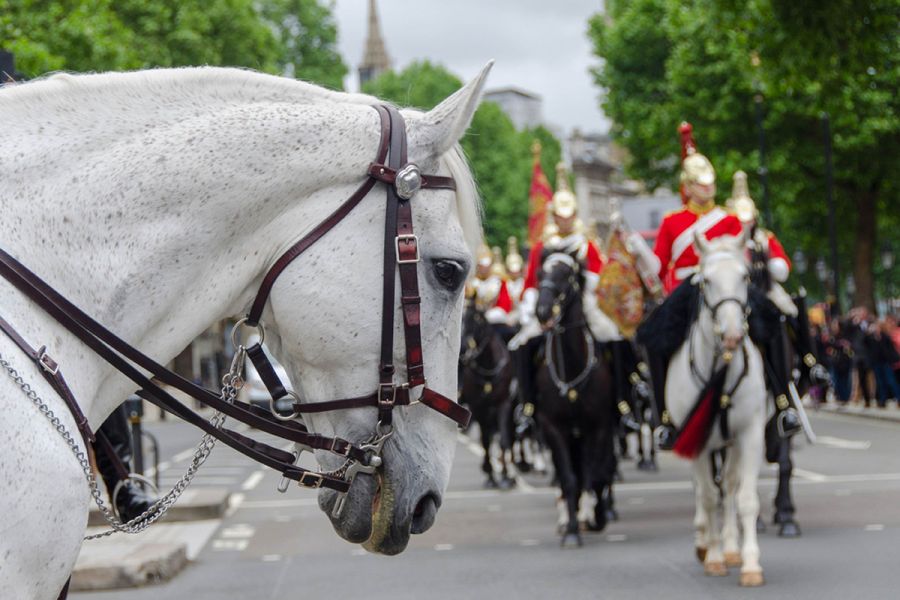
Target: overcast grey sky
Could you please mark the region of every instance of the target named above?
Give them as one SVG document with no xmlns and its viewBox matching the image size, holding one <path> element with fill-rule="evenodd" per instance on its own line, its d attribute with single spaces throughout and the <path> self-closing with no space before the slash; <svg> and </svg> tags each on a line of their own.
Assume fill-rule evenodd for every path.
<svg viewBox="0 0 900 600">
<path fill-rule="evenodd" d="M 568 135 L 574 127 L 590 132 L 607 130 L 608 124 L 598 106 L 598 90 L 593 84 L 588 68 L 597 63 L 586 35 L 588 17 L 602 9 L 603 0 L 378 0 L 378 10 L 387 50 L 395 69 L 401 69 L 414 60 L 427 59 L 440 63 L 465 81 L 475 76 L 491 57 L 496 61 L 488 82 L 488 89 L 512 85 L 534 92 L 542 97 L 544 121 L 563 128 Z M 336 0 L 334 13 L 339 27 L 339 49 L 351 71 L 345 83 L 349 91 L 358 91 L 357 67 L 361 61 L 366 33 L 368 0 Z"/>
</svg>

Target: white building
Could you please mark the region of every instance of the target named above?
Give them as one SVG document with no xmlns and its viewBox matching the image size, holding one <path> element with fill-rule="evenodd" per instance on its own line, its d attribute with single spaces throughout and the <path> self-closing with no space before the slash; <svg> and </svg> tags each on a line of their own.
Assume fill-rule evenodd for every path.
<svg viewBox="0 0 900 600">
<path fill-rule="evenodd" d="M 540 96 L 522 89 L 514 87 L 505 87 L 486 91 L 483 99 L 498 104 L 511 120 L 518 130 L 534 128 L 543 124 L 542 109 L 542 100 Z"/>
</svg>

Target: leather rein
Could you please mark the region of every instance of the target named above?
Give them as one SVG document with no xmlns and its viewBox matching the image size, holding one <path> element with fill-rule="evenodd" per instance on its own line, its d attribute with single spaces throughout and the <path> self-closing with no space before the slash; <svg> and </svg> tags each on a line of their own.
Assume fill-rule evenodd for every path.
<svg viewBox="0 0 900 600">
<path fill-rule="evenodd" d="M 420 257 L 418 239 L 413 230 L 411 199 L 419 188 L 456 189 L 453 178 L 421 174 L 417 166 L 408 162 L 405 123 L 397 108 L 385 105 L 372 106 L 380 116 L 381 136 L 375 160 L 368 167 L 366 181 L 327 218 L 284 253 L 267 272 L 248 314 L 235 325 L 259 328 L 260 340 L 248 348 L 238 344 L 230 374 L 241 374 L 245 355 L 251 359 L 272 397 L 270 411 L 234 399 L 199 386 L 169 370 L 137 350 L 78 308 L 9 254 L 0 249 L 0 274 L 108 363 L 141 387 L 137 395 L 195 426 L 252 459 L 281 473 L 287 479 L 307 488 L 329 488 L 341 494 L 334 511 L 336 517 L 357 472 L 373 473 L 382 463 L 381 454 L 383 444 L 392 434 L 393 408 L 421 403 L 465 427 L 470 419 L 470 411 L 426 386 L 420 327 L 420 302 L 417 267 Z M 301 404 L 295 393 L 286 391 L 262 348 L 265 331 L 261 316 L 272 287 L 284 269 L 343 219 L 380 182 L 386 184 L 382 324 L 378 389 L 367 396 Z M 342 438 L 322 436 L 308 430 L 296 417 L 306 414 L 375 406 L 378 418 L 372 438 L 358 445 Z M 37 364 L 42 374 L 65 400 L 87 445 L 94 441 L 90 427 L 64 382 L 59 367 L 43 347 L 35 352 L 8 323 L 0 318 L 0 328 Z M 211 423 L 166 392 L 151 377 L 178 390 L 224 415 L 295 444 L 296 451 L 292 453 L 253 440 L 235 431 Z M 407 382 L 395 383 L 393 366 L 395 270 L 399 271 L 406 355 Z M 323 450 L 345 458 L 344 464 L 333 472 L 317 472 L 297 466 L 301 451 Z M 274 411 L 274 402 L 289 395 L 294 397 L 293 414 L 286 418 Z M 419 398 L 412 401 L 411 389 L 422 386 Z"/>
</svg>

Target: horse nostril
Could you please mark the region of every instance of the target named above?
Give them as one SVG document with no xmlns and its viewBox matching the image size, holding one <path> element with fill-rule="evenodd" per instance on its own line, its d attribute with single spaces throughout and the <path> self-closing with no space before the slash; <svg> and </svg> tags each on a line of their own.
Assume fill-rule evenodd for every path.
<svg viewBox="0 0 900 600">
<path fill-rule="evenodd" d="M 417 504 L 413 514 L 411 529 L 411 534 L 420 534 L 425 532 L 434 524 L 439 505 L 439 501 L 437 497 L 434 493 L 429 492 L 421 498 Z"/>
</svg>

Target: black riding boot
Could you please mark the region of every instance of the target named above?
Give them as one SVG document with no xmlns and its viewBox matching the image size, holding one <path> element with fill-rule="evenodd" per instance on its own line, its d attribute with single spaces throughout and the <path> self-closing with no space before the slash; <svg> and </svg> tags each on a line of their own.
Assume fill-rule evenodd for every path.
<svg viewBox="0 0 900 600">
<path fill-rule="evenodd" d="M 776 411 L 767 426 L 767 439 L 771 439 L 775 435 L 781 438 L 787 438 L 799 432 L 802 427 L 799 416 L 791 404 L 788 385 L 791 380 L 786 347 L 788 342 L 784 325 L 784 319 L 777 335 L 772 337 L 766 344 L 765 353 L 766 369 L 769 381 L 769 388 L 773 393 Z M 771 462 L 777 461 L 777 448 L 767 448 L 767 458 Z"/>
<path fill-rule="evenodd" d="M 655 425 L 654 434 L 658 447 L 662 450 L 671 450 L 674 445 L 677 432 L 666 407 L 665 396 L 665 386 L 668 361 L 657 354 L 648 352 L 648 362 L 653 394 L 653 401 L 655 405 L 654 417 L 656 421 Z"/>
<path fill-rule="evenodd" d="M 631 374 L 634 361 L 630 346 L 631 342 L 627 340 L 609 342 L 613 366 L 617 413 L 620 423 L 626 432 L 639 432 L 642 426 L 635 417 L 629 402 L 630 392 L 629 372 Z"/>
<path fill-rule="evenodd" d="M 120 518 L 124 522 L 130 521 L 150 508 L 156 500 L 132 481 L 127 480 L 133 455 L 131 435 L 128 424 L 124 404 L 111 413 L 98 430 L 98 440 L 95 446 L 97 466 L 106 486 L 111 502 L 114 502 Z M 119 492 L 113 497 L 117 486 L 119 486 Z M 99 438 L 105 437 L 106 443 Z"/>
<path fill-rule="evenodd" d="M 518 383 L 519 397 L 525 416 L 531 417 L 534 412 L 536 398 L 535 381 L 535 374 L 537 369 L 535 364 L 536 356 L 543 338 L 538 336 L 521 345 L 515 353 Z"/>
</svg>

